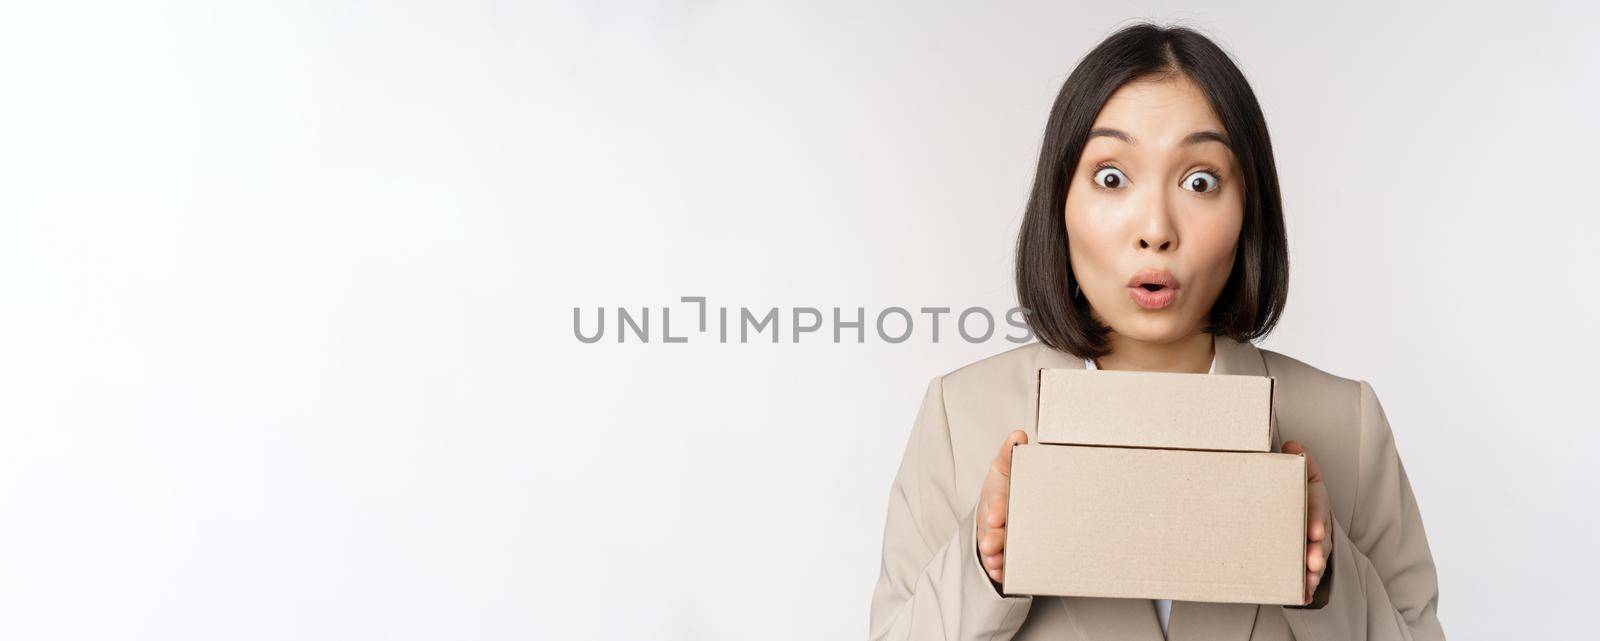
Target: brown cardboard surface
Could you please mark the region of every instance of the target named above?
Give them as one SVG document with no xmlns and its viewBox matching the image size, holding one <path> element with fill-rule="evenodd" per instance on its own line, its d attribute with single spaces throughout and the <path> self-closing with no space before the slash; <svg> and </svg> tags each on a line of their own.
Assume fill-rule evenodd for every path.
<svg viewBox="0 0 1600 641">
<path fill-rule="evenodd" d="M 1003 590 L 1008 595 L 1078 596 L 1298 605 L 1302 602 L 1305 545 L 1305 458 L 1300 455 L 1257 452 L 1221 452 L 1033 444 L 1014 447 Z"/>
<path fill-rule="evenodd" d="M 1260 376 L 1061 369 L 1041 369 L 1039 374 L 1037 394 L 1037 443 L 1173 448 L 1230 451 L 1271 452 L 1273 378 Z"/>
</svg>

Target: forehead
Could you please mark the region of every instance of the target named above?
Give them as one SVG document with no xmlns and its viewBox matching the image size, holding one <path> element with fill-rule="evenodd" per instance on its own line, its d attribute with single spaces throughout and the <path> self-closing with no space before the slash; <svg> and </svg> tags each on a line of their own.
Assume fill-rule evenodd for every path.
<svg viewBox="0 0 1600 641">
<path fill-rule="evenodd" d="M 1117 89 L 1098 114 L 1093 127 L 1118 129 L 1132 135 L 1136 140 L 1171 143 L 1195 131 L 1208 129 L 1222 133 L 1224 129 L 1203 92 L 1193 80 L 1182 74 L 1172 74 L 1161 77 L 1136 80 Z"/>
</svg>

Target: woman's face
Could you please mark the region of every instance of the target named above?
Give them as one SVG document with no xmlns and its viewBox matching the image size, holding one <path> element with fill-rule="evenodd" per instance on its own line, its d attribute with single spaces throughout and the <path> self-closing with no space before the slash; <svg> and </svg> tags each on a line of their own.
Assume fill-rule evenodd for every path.
<svg viewBox="0 0 1600 641">
<path fill-rule="evenodd" d="M 1244 186 L 1234 157 L 1226 143 L 1226 132 L 1198 87 L 1188 77 L 1175 73 L 1165 79 L 1133 81 L 1115 92 L 1099 113 L 1069 186 L 1065 209 L 1071 267 L 1097 319 L 1118 335 L 1143 342 L 1166 343 L 1200 332 L 1231 271 L 1243 219 Z"/>
</svg>

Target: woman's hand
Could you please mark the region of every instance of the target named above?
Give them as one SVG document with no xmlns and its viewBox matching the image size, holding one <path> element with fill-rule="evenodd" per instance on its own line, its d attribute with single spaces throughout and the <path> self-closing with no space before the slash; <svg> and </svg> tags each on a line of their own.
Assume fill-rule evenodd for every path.
<svg viewBox="0 0 1600 641">
<path fill-rule="evenodd" d="M 1305 454 L 1307 469 L 1307 503 L 1308 507 L 1306 573 L 1305 602 L 1309 605 L 1327 567 L 1327 561 L 1332 549 L 1332 527 L 1329 497 L 1319 468 L 1311 454 L 1297 441 L 1284 442 L 1282 451 L 1291 454 Z"/>
<path fill-rule="evenodd" d="M 997 456 L 992 463 L 982 487 L 976 515 L 978 526 L 978 553 L 990 579 L 998 585 L 1004 581 L 1004 553 L 1007 531 L 1009 487 L 1013 444 L 1028 444 L 1028 436 L 1023 430 L 1016 430 L 1007 435 Z"/>
</svg>

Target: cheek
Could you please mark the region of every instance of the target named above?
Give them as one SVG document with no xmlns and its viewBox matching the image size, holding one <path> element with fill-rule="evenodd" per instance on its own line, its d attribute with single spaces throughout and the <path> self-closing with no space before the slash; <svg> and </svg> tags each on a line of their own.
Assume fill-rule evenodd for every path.
<svg viewBox="0 0 1600 641">
<path fill-rule="evenodd" d="M 1064 214 L 1072 266 L 1077 277 L 1085 289 L 1093 288 L 1108 269 L 1116 254 L 1117 233 L 1116 226 L 1117 215 L 1103 199 L 1096 199 L 1092 193 L 1078 198 L 1076 185 L 1074 191 L 1069 193 Z"/>
<path fill-rule="evenodd" d="M 1230 273 L 1242 228 L 1242 211 L 1236 207 L 1232 209 L 1212 212 L 1198 218 L 1190 236 L 1190 253 L 1202 271 L 1210 275 L 1212 288 L 1219 290 L 1225 283 Z"/>
</svg>

